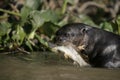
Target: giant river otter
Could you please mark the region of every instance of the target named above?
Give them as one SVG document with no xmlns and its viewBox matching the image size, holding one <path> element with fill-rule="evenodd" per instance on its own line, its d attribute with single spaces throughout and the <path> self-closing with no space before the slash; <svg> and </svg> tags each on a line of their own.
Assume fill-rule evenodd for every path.
<svg viewBox="0 0 120 80">
<path fill-rule="evenodd" d="M 71 23 L 73 24 L 68 24 L 64 26 L 57 31 L 54 39 L 54 43 L 60 46 L 64 45 L 68 45 L 70 44 L 74 45 L 77 49 L 75 50 L 79 50 L 80 49 L 82 55 L 83 54 L 84 54 L 88 56 L 88 60 L 90 65 L 94 67 L 98 67 L 115 68 L 120 68 L 120 36 L 110 32 L 94 27 L 81 23 Z M 81 49 L 79 48 L 82 46 L 83 46 L 85 47 Z"/>
</svg>

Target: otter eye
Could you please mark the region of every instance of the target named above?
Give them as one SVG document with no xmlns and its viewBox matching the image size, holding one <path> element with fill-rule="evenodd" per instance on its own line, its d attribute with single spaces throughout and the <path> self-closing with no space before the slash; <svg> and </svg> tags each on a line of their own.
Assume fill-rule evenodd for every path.
<svg viewBox="0 0 120 80">
<path fill-rule="evenodd" d="M 67 37 L 70 35 L 66 33 L 63 35 Z"/>
</svg>

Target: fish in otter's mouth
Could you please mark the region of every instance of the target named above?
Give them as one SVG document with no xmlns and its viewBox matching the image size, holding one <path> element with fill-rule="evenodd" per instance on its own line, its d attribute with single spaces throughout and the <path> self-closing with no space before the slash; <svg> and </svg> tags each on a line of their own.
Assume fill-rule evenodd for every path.
<svg viewBox="0 0 120 80">
<path fill-rule="evenodd" d="M 79 65 L 81 67 L 85 66 L 89 66 L 90 65 L 86 62 L 85 61 L 81 56 L 82 55 L 78 54 L 78 53 L 71 45 L 68 45 L 64 46 L 57 46 L 52 48 L 52 51 L 58 53 L 64 53 L 64 57 L 67 58 L 69 58 L 73 60 L 74 62 L 75 63 Z"/>
</svg>

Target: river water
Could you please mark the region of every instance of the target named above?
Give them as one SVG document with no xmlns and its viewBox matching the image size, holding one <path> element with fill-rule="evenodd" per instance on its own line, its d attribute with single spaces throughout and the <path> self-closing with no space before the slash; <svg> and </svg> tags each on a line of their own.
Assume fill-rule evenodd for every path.
<svg viewBox="0 0 120 80">
<path fill-rule="evenodd" d="M 77 66 L 73 65 L 71 60 L 66 60 L 62 57 L 64 56 L 59 56 L 53 53 L 47 52 L 36 52 L 38 53 L 33 53 L 29 55 L 17 54 L 9 54 L 11 55 L 0 54 L 0 80 L 120 80 L 120 69 L 113 69 L 97 68 L 93 68 L 87 67 L 81 68 Z"/>
</svg>

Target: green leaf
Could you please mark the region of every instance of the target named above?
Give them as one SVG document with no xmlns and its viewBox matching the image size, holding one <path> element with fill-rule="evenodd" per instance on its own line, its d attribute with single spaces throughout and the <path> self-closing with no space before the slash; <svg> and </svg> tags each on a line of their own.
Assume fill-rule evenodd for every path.
<svg viewBox="0 0 120 80">
<path fill-rule="evenodd" d="M 36 38 L 38 39 L 41 44 L 47 47 L 48 47 L 48 45 L 47 41 L 43 40 L 39 35 L 35 34 Z"/>
<path fill-rule="evenodd" d="M 96 25 L 95 24 L 92 20 L 93 19 L 89 19 L 91 18 L 87 16 L 88 15 L 80 14 L 79 17 L 81 21 L 82 22 L 89 25 L 94 26 L 98 26 Z"/>
<path fill-rule="evenodd" d="M 30 17 L 31 20 L 32 18 L 32 22 L 33 26 L 38 26 L 36 27 L 43 25 L 44 22 L 49 22 L 49 21 L 53 23 L 57 23 L 58 19 L 57 14 L 54 12 L 50 10 L 44 10 L 40 11 L 35 11 L 31 12 Z"/>
<path fill-rule="evenodd" d="M 42 0 L 26 0 L 25 5 L 27 7 L 33 9 L 31 10 L 35 10 L 39 8 L 41 3 L 42 3 Z"/>
<path fill-rule="evenodd" d="M 25 43 L 30 50 L 33 51 L 32 45 L 31 44 L 29 40 L 28 39 Z"/>
<path fill-rule="evenodd" d="M 11 24 L 7 22 L 1 22 L 0 25 L 0 37 L 4 35 L 9 33 L 11 29 L 10 30 Z"/>
<path fill-rule="evenodd" d="M 107 22 L 104 22 L 100 24 L 100 27 L 105 30 L 112 32 L 113 32 L 113 29 L 111 24 Z"/>
<path fill-rule="evenodd" d="M 23 26 L 26 21 L 27 23 L 27 19 L 29 14 L 32 10 L 29 8 L 25 6 L 21 9 L 21 25 Z"/>
<path fill-rule="evenodd" d="M 11 30 L 11 24 L 7 22 L 1 22 L 0 25 L 0 45 L 1 43 L 6 44 L 9 39 L 10 39 L 9 34 Z"/>
<path fill-rule="evenodd" d="M 50 37 L 51 38 L 59 28 L 59 26 L 54 24 L 50 22 L 46 22 L 40 29 L 44 32 L 41 33 L 44 34 Z"/>
<path fill-rule="evenodd" d="M 40 6 L 42 1 L 40 0 L 25 0 L 25 2 L 24 6 L 21 10 L 21 25 L 24 25 L 25 21 L 26 23 L 27 18 L 31 11 L 32 13 L 33 10 L 37 10 Z"/>
<path fill-rule="evenodd" d="M 39 27 L 44 26 L 42 25 L 46 22 L 53 22 L 51 23 L 56 24 L 58 20 L 58 17 L 57 16 L 53 11 L 49 10 L 43 10 L 41 11 L 34 11 L 30 13 L 29 17 L 30 21 L 32 24 L 32 26 L 30 34 L 28 36 L 29 39 L 33 39 L 35 34 L 35 32 Z M 51 27 L 49 25 L 46 27 Z"/>
<path fill-rule="evenodd" d="M 17 25 L 16 27 L 18 27 L 14 30 L 16 31 L 13 31 L 13 35 L 12 38 L 13 40 L 18 42 L 19 44 L 20 45 L 21 45 L 26 35 L 26 34 L 21 26 Z"/>
</svg>

